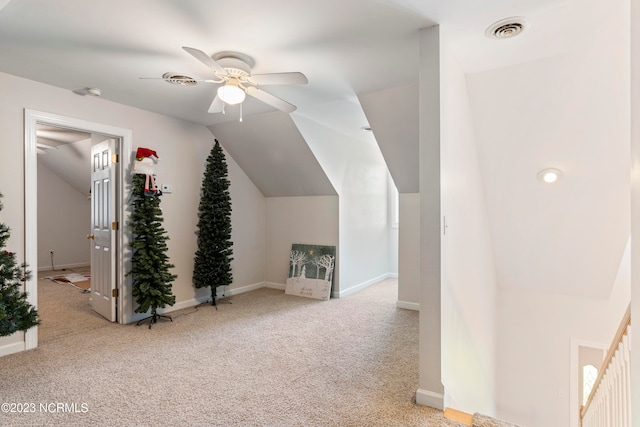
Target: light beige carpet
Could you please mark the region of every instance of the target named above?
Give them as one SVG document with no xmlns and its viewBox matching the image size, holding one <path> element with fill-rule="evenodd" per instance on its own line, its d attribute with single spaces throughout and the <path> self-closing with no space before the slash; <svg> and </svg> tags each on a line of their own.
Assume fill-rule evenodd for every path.
<svg viewBox="0 0 640 427">
<path fill-rule="evenodd" d="M 518 425 L 508 422 L 496 419 L 479 413 L 474 413 L 473 418 L 472 427 L 518 427 Z"/>
<path fill-rule="evenodd" d="M 41 323 L 39 327 L 39 343 L 44 344 L 51 340 L 73 335 L 82 334 L 111 326 L 103 318 L 92 310 L 90 306 L 90 293 L 83 293 L 82 290 L 63 282 L 56 282 L 47 278 L 61 274 L 59 272 L 43 271 L 38 273 L 38 310 Z"/>
<path fill-rule="evenodd" d="M 96 326 L 80 333 L 60 335 L 48 332 L 37 349 L 0 358 L 0 402 L 34 403 L 35 413 L 0 413 L 0 425 L 203 426 L 460 426 L 442 417 L 442 412 L 414 404 L 414 397 L 418 384 L 418 312 L 395 308 L 397 285 L 394 280 L 387 280 L 346 298 L 321 301 L 286 295 L 280 290 L 262 289 L 233 297 L 233 304 L 220 304 L 217 311 L 211 305 L 174 313 L 174 321 L 155 324 L 151 330 L 144 326 L 108 324 L 89 313 L 73 321 Z M 52 403 L 68 404 L 53 413 L 42 412 L 40 403 L 50 410 Z M 44 310 L 42 332 L 55 323 Z"/>
</svg>

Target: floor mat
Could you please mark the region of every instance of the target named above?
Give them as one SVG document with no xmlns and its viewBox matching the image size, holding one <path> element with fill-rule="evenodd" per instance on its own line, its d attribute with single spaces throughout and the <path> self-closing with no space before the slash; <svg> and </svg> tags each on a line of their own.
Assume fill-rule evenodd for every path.
<svg viewBox="0 0 640 427">
<path fill-rule="evenodd" d="M 69 274 L 53 276 L 45 277 L 48 279 L 56 283 L 63 284 L 68 284 L 82 290 L 86 290 L 90 289 L 91 285 L 91 276 L 83 275 L 75 273 L 69 273 Z"/>
</svg>

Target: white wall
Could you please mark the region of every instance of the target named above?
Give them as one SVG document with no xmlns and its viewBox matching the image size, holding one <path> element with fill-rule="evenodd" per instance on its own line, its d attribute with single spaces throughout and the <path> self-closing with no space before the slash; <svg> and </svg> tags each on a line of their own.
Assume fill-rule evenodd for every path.
<svg viewBox="0 0 640 427">
<path fill-rule="evenodd" d="M 631 246 L 628 241 L 609 299 L 580 298 L 548 293 L 500 289 L 498 295 L 498 332 L 497 361 L 499 368 L 497 378 L 497 413 L 500 418 L 531 427 L 545 427 L 578 426 L 577 415 L 578 406 L 572 393 L 578 393 L 578 386 L 569 382 L 578 375 L 570 369 L 578 369 L 577 360 L 572 362 L 572 342 L 584 342 L 598 344 L 607 348 L 611 342 L 630 300 L 631 278 Z M 542 406 L 546 411 L 539 411 Z"/>
<path fill-rule="evenodd" d="M 393 221 L 399 221 L 399 214 L 394 212 L 395 206 L 399 204 L 399 194 L 392 178 L 389 173 L 387 179 L 388 183 L 388 212 L 387 216 L 389 223 L 389 250 L 388 254 L 389 258 L 389 274 L 393 276 L 397 277 L 398 273 L 398 262 L 399 240 L 399 228 Z"/>
<path fill-rule="evenodd" d="M 629 263 L 625 271 L 621 271 L 611 296 L 609 300 L 579 298 L 553 294 L 501 289 L 498 294 L 498 327 L 496 412 L 498 417 L 528 427 L 565 427 L 570 425 L 570 410 L 573 398 L 570 393 L 571 363 L 571 340 L 609 345 L 628 305 L 630 292 Z"/>
<path fill-rule="evenodd" d="M 56 175 L 43 163 L 38 160 L 38 199 L 38 270 L 52 270 L 52 263 L 50 251 L 54 251 L 53 264 L 56 269 L 90 265 L 90 244 L 86 237 L 90 230 L 91 203 L 86 196 Z M 87 166 L 87 178 L 90 170 Z"/>
<path fill-rule="evenodd" d="M 232 227 L 233 255 L 234 259 L 232 263 L 233 281 L 232 289 L 262 283 L 265 279 L 265 255 L 267 250 L 266 239 L 266 204 L 264 196 L 233 159 L 226 153 L 228 168 L 229 168 L 230 192 L 232 203 Z"/>
<path fill-rule="evenodd" d="M 418 404 L 444 409 L 444 388 L 442 384 L 442 340 L 441 289 L 442 285 L 441 242 L 441 112 L 441 54 L 440 31 L 439 26 L 431 26 L 420 31 L 419 146 L 420 168 L 419 172 L 420 204 L 420 297 L 419 380 L 419 387 L 416 393 L 416 400 Z"/>
<path fill-rule="evenodd" d="M 631 176 L 631 239 L 632 243 L 631 262 L 631 319 L 640 319 L 640 189 L 640 63 L 640 7 L 640 3 L 633 0 L 630 4 L 631 50 L 630 48 L 631 62 L 631 162 L 632 167 Z M 634 414 L 640 414 L 640 365 L 640 358 L 635 351 L 636 356 L 631 358 L 632 410 Z M 640 426 L 640 416 L 634 415 L 633 420 L 634 427 Z"/>
<path fill-rule="evenodd" d="M 389 250 L 388 171 L 381 153 L 374 139 L 365 136 L 356 137 L 349 133 L 336 131 L 340 126 L 331 126 L 309 118 L 304 112 L 300 110 L 291 116 L 337 192 L 339 196 L 339 242 L 338 253 L 339 271 L 335 272 L 339 279 L 339 286 L 333 291 L 333 296 L 344 296 L 370 285 L 388 276 L 390 268 L 389 263 Z M 350 114 L 360 106 L 355 99 L 317 107 L 313 112 L 314 117 L 323 116 L 323 111 L 339 111 L 343 109 Z M 360 112 L 366 124 L 364 113 Z"/>
<path fill-rule="evenodd" d="M 352 153 L 351 159 L 347 160 L 348 164 L 340 194 L 339 219 L 340 238 L 339 253 L 340 268 L 339 272 L 340 284 L 338 288 L 342 296 L 383 279 L 389 272 L 389 243 L 388 232 L 389 226 L 387 203 L 388 199 L 386 179 L 387 171 L 384 165 L 369 164 L 361 153 Z"/>
<path fill-rule="evenodd" d="M 289 258 L 292 244 L 312 244 L 332 246 L 338 246 L 339 239 L 338 220 L 338 196 L 315 196 L 313 197 L 272 197 L 266 198 L 266 245 L 268 249 L 266 253 L 266 281 L 272 284 L 284 285 L 288 276 Z M 335 263 L 334 286 L 339 286 L 339 263 Z"/>
<path fill-rule="evenodd" d="M 441 157 L 442 214 L 445 219 L 446 230 L 442 237 L 442 379 L 445 389 L 445 406 L 471 413 L 477 412 L 493 415 L 495 411 L 495 390 L 496 298 L 497 288 L 492 245 L 480 164 L 477 149 L 465 75 L 447 47 L 446 35 L 443 33 L 441 46 L 442 134 Z"/>
<path fill-rule="evenodd" d="M 400 193 L 400 219 L 398 232 L 398 307 L 410 309 L 419 310 L 420 304 L 420 193 Z"/>
<path fill-rule="evenodd" d="M 206 158 L 213 144 L 213 136 L 206 127 L 118 104 L 99 98 L 79 96 L 73 92 L 0 73 L 0 90 L 2 97 L 0 114 L 0 183 L 13 183 L 0 189 L 5 195 L 2 219 L 14 231 L 7 248 L 17 252 L 21 262 L 24 257 L 24 218 L 23 109 L 28 108 L 133 130 L 133 150 L 140 146 L 153 148 L 158 152 L 160 159 L 156 168 L 159 183 L 173 185 L 173 193 L 161 196 L 164 224 L 169 236 L 168 255 L 175 268 L 171 271 L 178 276 L 172 287 L 177 301 L 174 309 L 193 302 L 195 291 L 192 284 L 193 259 L 196 247 L 195 231 L 200 188 Z M 234 287 L 238 288 L 264 281 L 265 215 L 264 198 L 233 161 L 229 165 L 233 211 L 232 217 L 235 265 L 243 268 L 234 268 Z M 6 341 L 0 339 L 0 348 Z"/>
</svg>

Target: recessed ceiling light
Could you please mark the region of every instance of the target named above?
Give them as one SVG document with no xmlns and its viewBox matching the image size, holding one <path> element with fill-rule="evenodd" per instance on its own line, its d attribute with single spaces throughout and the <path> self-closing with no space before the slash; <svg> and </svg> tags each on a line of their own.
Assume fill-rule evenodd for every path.
<svg viewBox="0 0 640 427">
<path fill-rule="evenodd" d="M 541 170 L 538 174 L 538 178 L 544 182 L 547 183 L 553 183 L 557 181 L 562 175 L 562 173 L 559 169 L 555 168 L 548 168 Z"/>
<path fill-rule="evenodd" d="M 524 31 L 529 25 L 525 19 L 521 17 L 511 17 L 496 22 L 489 26 L 485 32 L 488 37 L 496 39 L 503 39 L 515 37 Z"/>
</svg>

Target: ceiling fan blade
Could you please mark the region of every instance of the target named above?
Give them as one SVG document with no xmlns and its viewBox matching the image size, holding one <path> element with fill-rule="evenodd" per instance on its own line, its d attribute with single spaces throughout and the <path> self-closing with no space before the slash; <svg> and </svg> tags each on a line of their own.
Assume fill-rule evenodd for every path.
<svg viewBox="0 0 640 427">
<path fill-rule="evenodd" d="M 299 72 L 284 72 L 286 73 L 281 73 L 261 74 L 251 75 L 248 80 L 252 83 L 259 85 L 276 85 L 299 84 L 307 84 L 308 80 L 304 74 Z"/>
<path fill-rule="evenodd" d="M 211 105 L 208 110 L 209 113 L 219 113 L 223 111 L 224 103 L 220 98 L 216 95 Z"/>
<path fill-rule="evenodd" d="M 291 113 L 295 111 L 297 107 L 283 100 L 282 99 L 262 90 L 252 86 L 248 86 L 246 90 L 247 94 L 256 98 L 284 112 Z"/>
<path fill-rule="evenodd" d="M 221 65 L 201 50 L 189 47 L 183 47 L 184 50 L 193 56 L 208 67 L 210 68 L 218 75 L 226 76 L 228 73 Z"/>
</svg>

